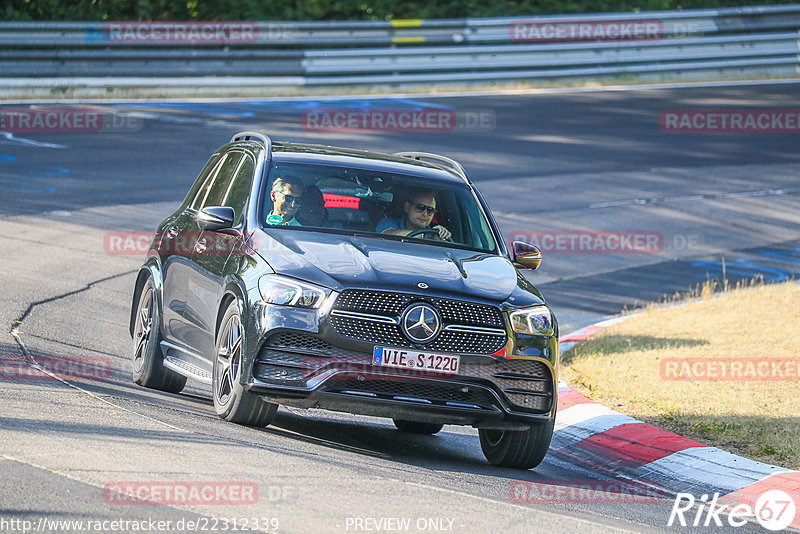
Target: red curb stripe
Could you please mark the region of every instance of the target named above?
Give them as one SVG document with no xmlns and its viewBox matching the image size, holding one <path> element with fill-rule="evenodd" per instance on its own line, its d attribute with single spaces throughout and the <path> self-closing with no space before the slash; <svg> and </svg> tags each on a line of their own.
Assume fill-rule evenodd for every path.
<svg viewBox="0 0 800 534">
<path fill-rule="evenodd" d="M 706 447 L 706 445 L 684 437 L 665 431 L 644 423 L 628 423 L 610 429 L 602 433 L 589 437 L 573 445 L 582 449 L 587 449 L 613 462 L 621 461 L 631 467 L 638 467 L 651 462 L 692 447 Z"/>
<path fill-rule="evenodd" d="M 719 503 L 728 505 L 747 504 L 754 509 L 757 500 L 760 495 L 769 490 L 776 489 L 784 491 L 792 497 L 799 511 L 800 509 L 800 472 L 796 471 L 791 471 L 769 475 L 759 481 L 741 488 L 738 490 L 720 497 Z M 800 529 L 800 513 L 790 526 Z"/>
<path fill-rule="evenodd" d="M 576 390 L 569 388 L 564 390 L 560 390 L 558 394 L 558 398 L 557 411 L 561 411 L 576 405 L 595 403 L 590 399 L 589 399 Z"/>
<path fill-rule="evenodd" d="M 559 338 L 559 343 L 575 343 L 580 342 L 586 340 L 588 336 L 584 334 L 580 333 L 575 333 L 577 334 L 573 334 Z"/>
<path fill-rule="evenodd" d="M 594 334 L 604 329 L 605 327 L 590 325 L 578 331 L 566 336 L 559 339 L 560 343 L 573 342 L 578 342 L 583 341 L 587 339 Z"/>
</svg>

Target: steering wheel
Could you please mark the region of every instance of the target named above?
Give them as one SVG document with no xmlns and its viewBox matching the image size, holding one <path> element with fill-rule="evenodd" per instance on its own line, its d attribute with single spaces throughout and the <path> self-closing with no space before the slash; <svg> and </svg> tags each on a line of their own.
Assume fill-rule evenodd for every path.
<svg viewBox="0 0 800 534">
<path fill-rule="evenodd" d="M 420 228 L 409 233 L 404 237 L 414 237 L 422 235 L 430 235 L 430 238 L 439 240 L 443 240 L 439 236 L 439 231 L 434 228 Z M 446 241 L 452 241 L 451 239 Z"/>
</svg>

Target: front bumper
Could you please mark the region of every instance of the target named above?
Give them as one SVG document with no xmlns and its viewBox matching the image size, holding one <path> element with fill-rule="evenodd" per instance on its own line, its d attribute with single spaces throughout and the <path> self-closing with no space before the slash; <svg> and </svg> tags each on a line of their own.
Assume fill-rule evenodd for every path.
<svg viewBox="0 0 800 534">
<path fill-rule="evenodd" d="M 262 345 L 253 363 L 251 380 L 244 386 L 250 391 L 277 403 L 304 408 L 319 408 L 358 414 L 439 423 L 469 425 L 481 428 L 524 429 L 533 424 L 545 422 L 554 417 L 557 389 L 552 366 L 546 358 L 526 357 L 510 359 L 493 356 L 462 354 L 460 370 L 456 376 L 374 366 L 366 347 L 342 347 L 331 344 L 326 337 L 307 332 L 289 331 L 273 331 Z"/>
</svg>

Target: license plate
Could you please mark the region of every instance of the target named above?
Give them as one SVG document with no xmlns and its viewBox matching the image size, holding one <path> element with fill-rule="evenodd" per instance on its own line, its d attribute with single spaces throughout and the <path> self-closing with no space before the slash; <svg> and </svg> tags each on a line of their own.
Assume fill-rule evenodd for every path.
<svg viewBox="0 0 800 534">
<path fill-rule="evenodd" d="M 404 369 L 412 369 L 416 371 L 424 371 L 452 375 L 458 372 L 461 357 L 457 355 L 449 355 L 416 351 L 412 349 L 404 349 L 375 346 L 373 353 L 373 365 L 377 366 Z"/>
</svg>

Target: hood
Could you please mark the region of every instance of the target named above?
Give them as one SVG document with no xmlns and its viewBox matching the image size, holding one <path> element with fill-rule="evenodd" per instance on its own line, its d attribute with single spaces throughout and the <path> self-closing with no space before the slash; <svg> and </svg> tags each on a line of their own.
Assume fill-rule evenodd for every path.
<svg viewBox="0 0 800 534">
<path fill-rule="evenodd" d="M 282 228 L 268 233 L 262 230 L 257 231 L 256 247 L 259 253 L 277 273 L 297 278 L 338 290 L 353 288 L 411 292 L 451 298 L 461 296 L 515 307 L 543 304 L 541 296 L 516 270 L 508 258 L 502 256 L 440 246 L 398 241 L 379 237 L 357 236 Z M 429 286 L 424 289 L 418 288 L 421 283 Z"/>
</svg>

